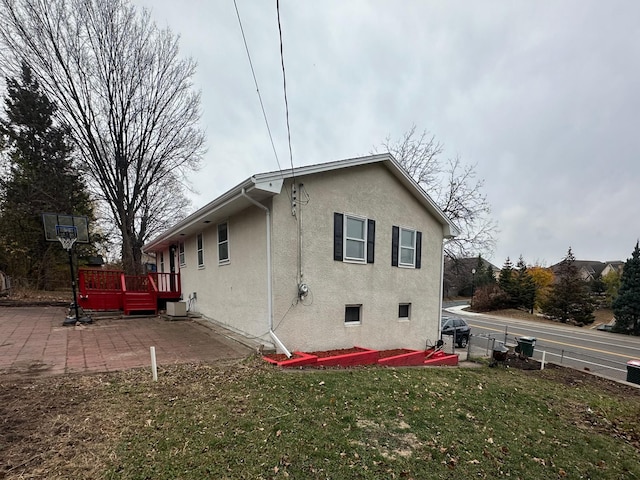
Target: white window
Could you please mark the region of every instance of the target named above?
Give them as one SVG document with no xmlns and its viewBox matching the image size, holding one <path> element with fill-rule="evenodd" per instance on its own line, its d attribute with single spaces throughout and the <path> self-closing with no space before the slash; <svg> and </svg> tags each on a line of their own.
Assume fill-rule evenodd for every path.
<svg viewBox="0 0 640 480">
<path fill-rule="evenodd" d="M 345 324 L 360 324 L 361 322 L 362 304 L 358 305 L 345 305 Z"/>
<path fill-rule="evenodd" d="M 373 264 L 375 256 L 375 220 L 336 212 L 334 212 L 334 239 L 333 252 L 335 261 L 365 264 Z"/>
<path fill-rule="evenodd" d="M 203 240 L 203 235 L 204 234 L 200 233 L 197 236 L 197 249 L 198 267 L 203 269 L 204 265 L 204 261 Z"/>
<path fill-rule="evenodd" d="M 366 219 L 344 215 L 344 223 L 345 221 L 344 229 L 345 233 L 344 238 L 344 259 L 350 261 L 362 263 L 366 263 L 366 252 L 367 236 Z"/>
<path fill-rule="evenodd" d="M 164 271 L 164 256 L 163 252 L 160 252 L 160 273 L 163 273 Z"/>
<path fill-rule="evenodd" d="M 415 230 L 397 226 L 393 226 L 392 231 L 391 266 L 399 267 L 420 269 L 422 263 L 421 259 L 422 249 L 422 232 Z"/>
<path fill-rule="evenodd" d="M 218 254 L 219 264 L 227 264 L 230 262 L 229 249 L 229 239 L 228 222 L 226 222 L 218 225 Z"/>
<path fill-rule="evenodd" d="M 179 245 L 178 249 L 179 253 L 179 262 L 180 266 L 184 266 L 186 265 L 185 256 L 185 246 L 184 242 L 180 242 Z"/>
<path fill-rule="evenodd" d="M 400 228 L 400 237 L 399 260 L 399 266 L 415 267 L 416 232 L 414 230 Z"/>
</svg>

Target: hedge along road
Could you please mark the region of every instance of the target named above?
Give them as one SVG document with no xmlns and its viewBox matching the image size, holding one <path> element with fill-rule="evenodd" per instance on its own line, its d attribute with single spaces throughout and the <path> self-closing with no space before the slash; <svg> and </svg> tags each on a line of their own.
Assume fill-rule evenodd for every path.
<svg viewBox="0 0 640 480">
<path fill-rule="evenodd" d="M 617 380 L 627 380 L 627 361 L 640 358 L 640 337 L 634 337 L 595 330 L 588 327 L 579 327 L 567 325 L 508 318 L 464 311 L 465 305 L 446 308 L 450 312 L 465 317 L 472 329 L 472 335 L 488 336 L 504 342 L 506 329 L 509 343 L 515 343 L 514 337 L 526 336 L 535 337 L 536 341 L 533 358 L 540 361 L 544 350 L 546 361 L 593 372 Z"/>
</svg>

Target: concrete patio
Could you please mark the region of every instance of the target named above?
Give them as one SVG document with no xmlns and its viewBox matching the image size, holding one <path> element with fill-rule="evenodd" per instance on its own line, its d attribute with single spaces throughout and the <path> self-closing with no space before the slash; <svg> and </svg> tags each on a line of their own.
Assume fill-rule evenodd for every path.
<svg viewBox="0 0 640 480">
<path fill-rule="evenodd" d="M 61 326 L 68 309 L 60 307 L 0 307 L 0 373 L 30 374 L 34 375 L 97 372 L 106 372 L 146 366 L 150 366 L 150 347 L 155 346 L 158 366 L 180 363 L 203 362 L 207 363 L 225 359 L 243 358 L 256 350 L 250 345 L 233 340 L 234 335 L 204 321 L 187 320 L 181 321 L 168 321 L 159 317 L 117 318 L 96 319 L 93 324 L 77 326 Z"/>
</svg>

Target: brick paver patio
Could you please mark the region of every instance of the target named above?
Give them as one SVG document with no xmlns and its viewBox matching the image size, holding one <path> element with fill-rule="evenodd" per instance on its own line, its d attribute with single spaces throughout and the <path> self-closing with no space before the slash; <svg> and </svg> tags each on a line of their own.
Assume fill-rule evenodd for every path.
<svg viewBox="0 0 640 480">
<path fill-rule="evenodd" d="M 150 366 L 150 347 L 154 345 L 159 367 L 169 364 L 195 362 L 211 362 L 222 359 L 241 358 L 251 353 L 252 349 L 222 335 L 198 322 L 192 320 L 178 321 L 167 321 L 159 317 L 98 319 L 93 324 L 78 326 L 61 326 L 68 310 L 60 307 L 0 307 L 0 372 L 32 374 L 58 374 L 80 372 L 105 372 L 145 366 Z"/>
</svg>

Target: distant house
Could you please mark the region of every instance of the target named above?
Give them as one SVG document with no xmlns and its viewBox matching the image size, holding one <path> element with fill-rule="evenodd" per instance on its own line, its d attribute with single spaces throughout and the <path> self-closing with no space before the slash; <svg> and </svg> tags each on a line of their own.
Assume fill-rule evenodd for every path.
<svg viewBox="0 0 640 480">
<path fill-rule="evenodd" d="M 183 295 L 191 310 L 244 335 L 260 339 L 267 345 L 274 344 L 281 351 L 308 351 L 363 346 L 377 349 L 400 348 L 423 348 L 439 338 L 443 260 L 443 239 L 457 235 L 457 229 L 430 198 L 388 153 L 255 175 L 228 191 L 145 245 L 144 251 L 156 255 L 159 272 L 179 268 Z"/>
<path fill-rule="evenodd" d="M 583 260 L 576 260 L 572 263 L 578 270 L 580 276 L 584 281 L 589 282 L 599 279 L 607 264 L 599 261 Z M 555 264 L 550 267 L 554 274 L 557 275 L 562 262 Z"/>
<path fill-rule="evenodd" d="M 621 275 L 625 264 L 625 262 L 621 261 L 608 261 L 610 262 L 605 262 L 605 266 L 601 272 L 601 276 L 604 277 L 611 272 L 615 272 Z"/>
<path fill-rule="evenodd" d="M 445 297 L 467 296 L 471 296 L 474 283 L 474 275 L 473 271 L 478 268 L 478 257 L 466 257 L 464 258 L 446 258 L 444 265 L 444 274 L 443 281 Z M 483 258 L 481 260 L 484 268 L 490 267 L 493 272 L 496 279 L 498 278 L 501 269 Z"/>
</svg>

